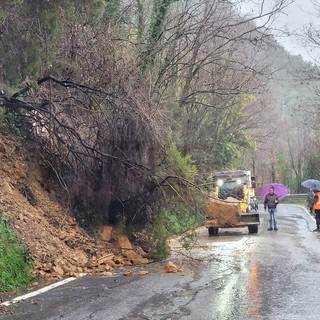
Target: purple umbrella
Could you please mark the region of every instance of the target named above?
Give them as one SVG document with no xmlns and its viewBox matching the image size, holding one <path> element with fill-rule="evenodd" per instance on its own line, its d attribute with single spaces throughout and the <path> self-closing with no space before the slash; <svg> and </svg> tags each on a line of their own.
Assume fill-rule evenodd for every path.
<svg viewBox="0 0 320 320">
<path fill-rule="evenodd" d="M 284 198 L 288 193 L 288 189 L 285 185 L 277 183 L 273 183 L 263 186 L 260 192 L 260 197 L 264 199 L 267 194 L 269 193 L 269 189 L 272 187 L 274 188 L 274 192 L 278 197 L 280 199 Z"/>
</svg>

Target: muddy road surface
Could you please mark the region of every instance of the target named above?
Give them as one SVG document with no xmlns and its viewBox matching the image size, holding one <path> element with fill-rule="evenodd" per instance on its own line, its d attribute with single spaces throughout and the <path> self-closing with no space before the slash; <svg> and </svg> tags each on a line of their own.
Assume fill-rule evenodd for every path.
<svg viewBox="0 0 320 320">
<path fill-rule="evenodd" d="M 173 255 L 168 259 L 183 269 L 180 273 L 165 273 L 164 266 L 166 261 L 131 270 L 132 276 L 124 276 L 122 271 L 112 277 L 91 277 L 87 276 L 21 302 L 13 304 L 9 307 L 13 314 L 0 316 L 0 319 L 23 320 L 59 320 L 121 320 L 220 320 L 248 319 L 293 320 L 297 319 L 312 320 L 320 319 L 319 289 L 320 285 L 320 233 L 314 232 L 315 224 L 314 220 L 303 207 L 281 204 L 278 209 L 278 231 L 268 231 L 267 216 L 260 208 L 261 222 L 258 234 L 248 234 L 248 229 L 222 229 L 217 236 L 209 237 L 207 229 L 201 228 L 194 239 L 173 242 Z M 148 275 L 138 275 L 139 270 L 148 270 Z"/>
</svg>

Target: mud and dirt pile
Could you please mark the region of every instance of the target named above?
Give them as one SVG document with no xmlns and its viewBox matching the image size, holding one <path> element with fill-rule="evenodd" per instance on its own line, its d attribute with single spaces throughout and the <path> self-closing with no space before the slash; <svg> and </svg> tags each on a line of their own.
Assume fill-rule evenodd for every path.
<svg viewBox="0 0 320 320">
<path fill-rule="evenodd" d="M 67 205 L 63 206 L 56 201 L 53 192 L 47 191 L 44 185 L 41 171 L 32 154 L 26 155 L 25 150 L 17 139 L 11 136 L 0 134 L 0 157 L 1 161 L 0 176 L 0 213 L 9 216 L 10 222 L 17 236 L 27 247 L 33 263 L 33 273 L 44 278 L 61 278 L 67 276 L 78 276 L 84 273 L 111 274 L 115 268 L 135 264 L 145 264 L 150 262 L 141 248 L 134 247 L 125 236 L 117 236 L 111 226 L 103 226 L 95 240 L 82 229 L 78 225 L 68 210 Z"/>
<path fill-rule="evenodd" d="M 207 206 L 207 214 L 211 225 L 215 225 L 219 226 L 224 225 L 236 225 L 240 220 L 241 209 L 239 201 L 230 197 L 225 200 L 226 201 L 212 198 L 208 199 Z"/>
</svg>

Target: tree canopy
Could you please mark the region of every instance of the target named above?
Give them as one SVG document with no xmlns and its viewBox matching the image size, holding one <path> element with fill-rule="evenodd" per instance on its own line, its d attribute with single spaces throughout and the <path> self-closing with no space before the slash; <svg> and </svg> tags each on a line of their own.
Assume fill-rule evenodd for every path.
<svg viewBox="0 0 320 320">
<path fill-rule="evenodd" d="M 257 16 L 240 16 L 236 3 L 220 0 L 181 1 L 171 0 L 136 0 L 131 2 L 118 0 L 56 1 L 13 0 L 4 2 L 0 12 L 0 86 L 1 90 L 0 103 L 5 109 L 5 120 L 26 139 L 34 143 L 49 176 L 54 177 L 66 192 L 75 213 L 79 218 L 89 221 L 113 221 L 125 216 L 126 220 L 147 220 L 153 204 L 175 195 L 182 200 L 186 184 L 198 190 L 205 177 L 215 170 L 232 168 L 249 170 L 253 168 L 253 158 L 261 183 L 268 180 L 271 163 L 278 163 L 278 178 L 286 179 L 293 187 L 292 174 L 299 182 L 305 175 L 290 140 L 283 139 L 279 129 L 288 123 L 289 115 L 302 100 L 297 98 L 293 92 L 299 92 L 304 95 L 305 91 L 293 89 L 294 76 L 290 75 L 290 81 L 282 79 L 283 87 L 279 85 L 279 77 L 285 78 L 298 67 L 305 68 L 304 63 L 297 58 L 292 58 L 279 46 L 271 35 L 272 21 L 290 1 L 277 1 L 268 12 L 263 5 Z M 309 168 L 316 158 L 306 158 L 302 164 Z M 285 116 L 278 110 L 279 103 L 285 110 Z M 288 174 L 288 166 L 293 169 Z"/>
</svg>

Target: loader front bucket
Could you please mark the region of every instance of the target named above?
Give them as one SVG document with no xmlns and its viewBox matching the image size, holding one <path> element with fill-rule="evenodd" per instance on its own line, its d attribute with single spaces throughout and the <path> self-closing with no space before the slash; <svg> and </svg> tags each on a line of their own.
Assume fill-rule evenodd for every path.
<svg viewBox="0 0 320 320">
<path fill-rule="evenodd" d="M 241 222 L 248 225 L 253 224 L 260 224 L 259 213 L 248 213 L 246 214 L 241 214 L 240 217 L 240 222 Z"/>
</svg>

